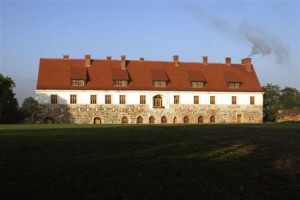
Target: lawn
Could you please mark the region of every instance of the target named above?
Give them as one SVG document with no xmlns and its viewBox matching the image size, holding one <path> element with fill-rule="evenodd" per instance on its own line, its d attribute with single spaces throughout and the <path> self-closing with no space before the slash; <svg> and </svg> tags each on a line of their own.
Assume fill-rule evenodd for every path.
<svg viewBox="0 0 300 200">
<path fill-rule="evenodd" d="M 229 125 L 216 124 L 212 125 L 144 126 L 130 125 L 126 126 L 116 125 L 97 126 L 93 125 L 0 125 L 0 199 L 127 199 L 151 199 L 155 200 L 164 199 L 283 199 L 300 199 L 300 124 L 249 124 Z"/>
</svg>

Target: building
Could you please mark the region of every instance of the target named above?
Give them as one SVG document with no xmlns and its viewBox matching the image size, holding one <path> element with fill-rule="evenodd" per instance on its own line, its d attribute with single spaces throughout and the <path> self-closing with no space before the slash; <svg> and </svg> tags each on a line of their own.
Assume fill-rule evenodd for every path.
<svg viewBox="0 0 300 200">
<path fill-rule="evenodd" d="M 116 124 L 127 123 L 131 124 L 190 123 L 262 123 L 263 92 L 251 62 L 251 58 L 242 59 L 240 64 L 231 63 L 231 58 L 226 58 L 224 63 L 209 63 L 207 57 L 203 57 L 202 62 L 180 62 L 178 55 L 174 56 L 172 61 L 168 62 L 158 61 L 147 61 L 143 58 L 136 60 L 127 60 L 125 55 L 116 60 L 109 56 L 105 59 L 92 59 L 90 55 L 86 55 L 84 59 L 73 59 L 64 54 L 63 58 L 55 59 L 41 58 L 39 68 L 36 92 L 36 98 L 38 102 L 35 119 L 37 123 L 53 123 Z"/>
</svg>

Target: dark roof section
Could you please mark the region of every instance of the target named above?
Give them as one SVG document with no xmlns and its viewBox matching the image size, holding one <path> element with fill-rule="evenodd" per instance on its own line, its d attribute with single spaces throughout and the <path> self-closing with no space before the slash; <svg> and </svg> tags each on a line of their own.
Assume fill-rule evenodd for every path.
<svg viewBox="0 0 300 200">
<path fill-rule="evenodd" d="M 113 80 L 118 79 L 131 81 L 127 87 L 117 88 L 119 90 L 162 90 L 161 88 L 153 87 L 153 80 L 161 80 L 168 81 L 168 85 L 163 90 L 171 91 L 237 91 L 246 92 L 250 91 L 257 92 L 263 92 L 253 67 L 249 71 L 244 64 L 232 64 L 228 66 L 224 63 L 209 63 L 205 65 L 199 62 L 180 62 L 180 66 L 175 66 L 173 61 L 168 62 L 158 61 L 151 61 L 127 60 L 126 65 L 126 70 L 121 68 L 121 60 L 105 60 L 93 59 L 90 67 L 85 67 L 85 59 L 55 59 L 41 58 L 40 63 L 37 84 L 37 89 L 54 89 L 77 90 L 78 87 L 71 86 L 71 79 L 75 78 L 84 78 L 84 73 L 88 79 L 85 86 L 81 86 L 80 89 L 85 90 L 115 90 L 116 88 L 113 84 Z M 190 82 L 193 81 L 203 81 L 207 82 L 203 88 L 192 88 Z M 228 81 L 233 82 L 243 82 L 240 88 L 234 90 L 228 87 Z"/>
<path fill-rule="evenodd" d="M 236 82 L 241 83 L 243 82 L 240 77 L 236 72 L 232 71 L 225 71 L 223 72 L 224 76 L 224 79 L 228 82 Z"/>
<path fill-rule="evenodd" d="M 128 73 L 127 70 L 117 69 L 119 68 L 115 68 L 113 69 L 112 70 L 112 79 L 115 80 L 124 80 L 128 81 L 129 79 Z"/>
<path fill-rule="evenodd" d="M 188 72 L 188 77 L 190 81 L 193 81 L 206 82 L 206 80 L 202 73 L 199 71 L 188 71 L 187 74 Z"/>
<path fill-rule="evenodd" d="M 77 66 L 71 66 L 71 79 L 73 80 L 77 79 L 78 80 L 86 80 L 87 78 L 87 73 L 85 68 Z"/>
<path fill-rule="evenodd" d="M 169 80 L 167 76 L 165 71 L 162 69 L 152 69 L 151 72 L 151 76 L 153 81 L 167 81 Z"/>
</svg>

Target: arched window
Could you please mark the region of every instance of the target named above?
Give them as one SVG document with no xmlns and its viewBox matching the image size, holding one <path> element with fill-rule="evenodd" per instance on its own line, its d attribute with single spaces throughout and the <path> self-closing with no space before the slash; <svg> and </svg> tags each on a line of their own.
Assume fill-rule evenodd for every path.
<svg viewBox="0 0 300 200">
<path fill-rule="evenodd" d="M 215 121 L 215 116 L 213 114 L 210 118 L 210 123 L 214 123 Z"/>
<path fill-rule="evenodd" d="M 187 116 L 185 116 L 183 120 L 184 122 L 185 123 L 189 123 L 189 117 Z"/>
<path fill-rule="evenodd" d="M 157 95 L 153 97 L 153 107 L 156 108 L 162 108 L 163 107 L 162 102 L 162 97 L 159 95 Z"/>
<path fill-rule="evenodd" d="M 49 116 L 48 116 L 44 118 L 44 123 L 49 124 L 54 124 L 55 122 L 54 118 Z"/>
<path fill-rule="evenodd" d="M 173 120 L 173 124 L 176 124 L 177 122 L 177 117 L 174 117 Z"/>
<path fill-rule="evenodd" d="M 198 123 L 203 123 L 203 118 L 204 117 L 200 116 L 198 118 Z"/>
<path fill-rule="evenodd" d="M 140 115 L 137 119 L 137 124 L 142 124 L 143 123 L 143 119 Z"/>
<path fill-rule="evenodd" d="M 122 119 L 122 124 L 128 124 L 128 119 L 125 115 Z"/>
<path fill-rule="evenodd" d="M 167 119 L 166 116 L 163 116 L 161 119 L 161 123 L 163 124 L 167 123 Z"/>
<path fill-rule="evenodd" d="M 241 123 L 242 121 L 242 116 L 243 115 L 239 114 L 237 116 L 237 123 Z"/>
<path fill-rule="evenodd" d="M 152 116 L 150 116 L 149 119 L 149 124 L 154 124 L 155 122 L 155 118 Z"/>
<path fill-rule="evenodd" d="M 101 124 L 101 118 L 99 117 L 95 117 L 94 120 L 94 124 Z"/>
</svg>

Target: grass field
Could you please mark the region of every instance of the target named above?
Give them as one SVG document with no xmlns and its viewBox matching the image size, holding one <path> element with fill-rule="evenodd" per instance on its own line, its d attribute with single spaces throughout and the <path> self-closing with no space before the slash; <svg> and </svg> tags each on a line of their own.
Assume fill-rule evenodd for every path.
<svg viewBox="0 0 300 200">
<path fill-rule="evenodd" d="M 143 126 L 125 126 L 63 125 L 0 125 L 0 199 L 127 199 L 173 199 L 290 199 L 300 199 L 300 124 L 280 124 L 220 125 Z"/>
</svg>

